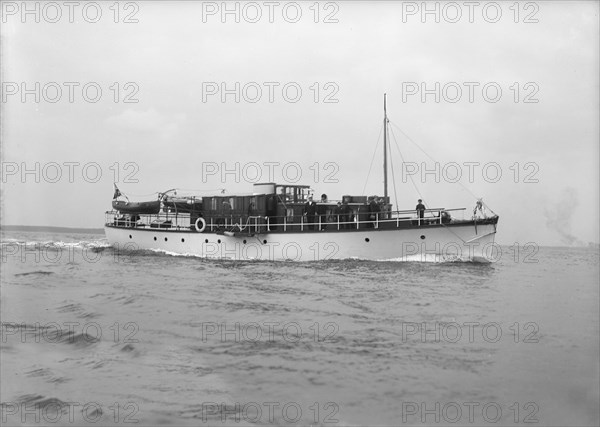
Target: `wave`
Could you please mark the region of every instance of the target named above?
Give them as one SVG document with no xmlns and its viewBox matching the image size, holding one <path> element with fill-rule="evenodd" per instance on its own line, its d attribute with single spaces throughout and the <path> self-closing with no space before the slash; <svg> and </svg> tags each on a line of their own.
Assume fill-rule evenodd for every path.
<svg viewBox="0 0 600 427">
<path fill-rule="evenodd" d="M 111 245 L 106 238 L 96 240 L 66 241 L 43 240 L 37 241 L 25 241 L 11 238 L 9 239 L 3 239 L 0 241 L 0 245 L 5 246 L 14 245 L 36 248 L 34 247 L 55 248 L 59 249 L 68 248 L 92 249 L 95 248 L 109 248 Z"/>
<path fill-rule="evenodd" d="M 24 405 L 25 407 L 29 407 L 33 406 L 38 410 L 43 410 L 50 407 L 56 407 L 60 408 L 64 411 L 68 409 L 69 403 L 56 398 L 51 397 L 47 397 L 37 394 L 27 394 L 19 396 L 16 400 L 19 406 Z M 5 406 L 5 403 L 1 404 Z"/>
<path fill-rule="evenodd" d="M 451 263 L 490 263 L 490 260 L 483 257 L 474 257 L 450 255 L 428 253 L 424 254 L 416 254 L 393 258 L 377 260 L 379 262 L 409 262 L 432 263 L 438 264 Z"/>
<path fill-rule="evenodd" d="M 225 258 L 213 258 L 193 253 L 183 253 L 160 249 L 151 248 L 145 249 L 129 248 L 125 247 L 121 248 L 111 245 L 106 238 L 90 240 L 79 240 L 75 241 L 53 240 L 25 241 L 12 238 L 5 238 L 0 241 L 2 252 L 7 254 L 18 253 L 18 249 L 32 250 L 69 251 L 88 251 L 95 253 L 114 250 L 120 255 L 127 255 L 131 257 L 164 256 L 204 260 L 213 262 L 259 263 L 289 264 L 291 261 L 281 260 L 258 260 L 254 259 L 240 260 Z M 489 263 L 490 260 L 483 258 L 473 258 L 448 254 L 428 254 L 415 254 L 398 257 L 374 260 L 370 260 L 357 257 L 351 257 L 341 260 L 326 260 L 297 262 L 293 264 L 330 264 L 338 262 L 359 262 L 412 263 L 416 262 L 423 263 Z M 49 274 L 42 272 L 31 272 L 20 274 Z"/>
<path fill-rule="evenodd" d="M 37 271 L 28 272 L 22 273 L 18 273 L 14 275 L 15 277 L 33 275 L 48 275 L 55 274 L 52 272 L 51 272 L 39 270 Z"/>
<path fill-rule="evenodd" d="M 412 255 L 385 259 L 373 260 L 356 257 L 350 257 L 343 259 L 319 260 L 304 261 L 294 262 L 294 264 L 331 264 L 351 262 L 415 262 L 438 263 L 490 263 L 486 258 L 479 259 L 437 254 L 416 254 Z M 290 264 L 290 260 L 269 260 L 247 259 L 240 260 L 229 258 L 209 257 L 192 253 L 185 253 L 175 252 L 163 249 L 150 248 L 148 249 L 130 249 L 123 252 L 134 255 L 152 255 L 161 256 L 166 255 L 174 257 L 191 258 L 195 258 L 213 262 L 261 263 L 267 263 Z"/>
<path fill-rule="evenodd" d="M 43 379 L 47 382 L 53 384 L 62 384 L 71 380 L 62 376 L 58 376 L 53 373 L 49 368 L 35 368 L 25 372 L 25 375 L 32 377 L 39 377 Z"/>
</svg>

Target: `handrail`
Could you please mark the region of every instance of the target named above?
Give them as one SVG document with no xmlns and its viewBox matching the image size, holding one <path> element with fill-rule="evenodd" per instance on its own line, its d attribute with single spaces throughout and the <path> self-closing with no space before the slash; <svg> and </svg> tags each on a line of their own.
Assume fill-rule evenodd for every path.
<svg viewBox="0 0 600 427">
<path fill-rule="evenodd" d="M 467 208 L 454 208 L 450 209 L 444 208 L 431 208 L 423 210 L 425 213 L 429 213 L 445 211 L 447 212 L 456 211 L 463 211 Z M 381 212 L 379 213 L 402 214 L 417 214 L 419 211 L 412 209 L 414 210 L 400 210 L 385 212 Z M 125 212 L 121 213 L 121 212 L 113 209 L 109 211 L 105 211 L 106 214 L 117 214 L 130 215 L 130 213 Z M 136 214 L 142 216 L 154 216 L 167 215 L 167 213 L 159 213 L 157 214 Z M 178 214 L 183 216 L 187 215 L 188 216 L 191 214 L 188 212 L 179 212 Z M 274 218 L 282 218 L 287 216 L 283 215 L 281 216 L 271 216 Z M 251 215 L 249 217 L 261 217 L 263 216 Z M 173 215 L 173 212 L 168 212 L 172 215 Z M 359 212 L 360 213 L 364 213 L 367 211 Z M 316 217 L 320 214 L 315 214 Z M 335 213 L 330 215 L 336 215 Z M 218 214 L 213 216 L 219 216 Z M 354 214 L 357 212 L 353 212 Z"/>
<path fill-rule="evenodd" d="M 299 227 L 299 231 L 313 230 L 333 226 L 337 230 L 354 228 L 359 229 L 365 226 L 376 229 L 391 223 L 398 229 L 403 224 L 416 221 L 416 225 L 443 224 L 445 219 L 442 213 L 465 211 L 467 208 L 455 208 L 451 209 L 436 208 L 432 209 L 424 209 L 422 218 L 417 210 L 412 210 L 371 213 L 364 211 L 352 212 L 348 214 L 335 214 L 315 215 L 317 221 L 307 222 L 304 215 L 285 216 L 258 216 L 254 215 L 246 216 L 211 216 L 206 227 L 208 231 L 242 231 L 246 230 L 250 233 L 253 228 L 255 233 L 270 232 L 280 227 L 286 232 L 291 228 Z M 131 214 L 112 210 L 106 212 L 106 224 L 135 228 L 154 228 L 175 230 L 186 229 L 195 229 L 195 217 L 186 212 L 177 213 L 169 212 L 160 212 L 156 214 Z M 353 219 L 342 222 L 342 217 Z M 135 221 L 131 221 L 134 215 L 138 217 Z M 321 220 L 323 216 L 327 217 L 325 221 Z M 374 214 L 374 219 L 369 218 Z"/>
</svg>

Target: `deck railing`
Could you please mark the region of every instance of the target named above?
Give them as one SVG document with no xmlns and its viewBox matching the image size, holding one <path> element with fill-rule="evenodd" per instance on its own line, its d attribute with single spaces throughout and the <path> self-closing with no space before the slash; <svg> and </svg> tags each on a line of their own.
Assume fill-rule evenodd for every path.
<svg viewBox="0 0 600 427">
<path fill-rule="evenodd" d="M 370 214 L 365 212 L 353 213 L 349 215 L 336 214 L 322 215 L 315 214 L 315 220 L 308 222 L 306 215 L 286 216 L 222 216 L 205 219 L 206 226 L 204 231 L 213 232 L 237 232 L 260 233 L 279 231 L 290 232 L 324 230 L 346 230 L 372 228 L 404 228 L 410 226 L 422 226 L 447 223 L 449 219 L 445 214 L 451 214 L 451 220 L 464 219 L 465 208 L 447 209 L 441 208 L 425 209 L 421 218 L 417 210 L 411 210 L 384 212 Z M 195 226 L 197 217 L 186 213 L 165 213 L 161 212 L 157 214 L 125 214 L 115 211 L 109 211 L 105 213 L 107 225 L 130 228 L 147 228 L 173 231 L 182 230 L 196 230 Z M 454 215 L 461 214 L 459 219 Z M 347 221 L 348 216 L 353 219 Z"/>
</svg>

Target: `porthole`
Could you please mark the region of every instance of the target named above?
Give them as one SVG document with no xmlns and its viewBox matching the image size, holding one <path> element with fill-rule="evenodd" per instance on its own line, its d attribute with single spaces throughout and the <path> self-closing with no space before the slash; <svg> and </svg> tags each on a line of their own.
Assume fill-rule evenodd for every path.
<svg viewBox="0 0 600 427">
<path fill-rule="evenodd" d="M 243 244 L 246 244 L 248 242 L 245 240 L 243 240 Z"/>
<path fill-rule="evenodd" d="M 425 235 L 421 235 L 420 237 L 423 241 L 425 239 Z"/>
<path fill-rule="evenodd" d="M 164 239 L 165 242 L 169 240 L 168 239 L 166 236 Z"/>
<path fill-rule="evenodd" d="M 267 244 L 267 240 L 263 240 L 263 244 Z"/>
<path fill-rule="evenodd" d="M 365 238 L 365 242 L 369 242 L 371 240 L 369 238 Z"/>
<path fill-rule="evenodd" d="M 129 238 L 132 239 L 132 235 L 129 235 Z"/>
<path fill-rule="evenodd" d="M 184 237 L 183 239 L 182 237 L 181 242 L 184 243 L 185 241 Z"/>
<path fill-rule="evenodd" d="M 158 238 L 154 237 L 154 241 L 157 241 L 157 239 Z"/>
<path fill-rule="evenodd" d="M 207 239 L 205 239 L 205 243 L 209 243 L 209 240 Z"/>
<path fill-rule="evenodd" d="M 219 238 L 217 242 L 220 244 L 221 242 L 221 240 Z"/>
</svg>

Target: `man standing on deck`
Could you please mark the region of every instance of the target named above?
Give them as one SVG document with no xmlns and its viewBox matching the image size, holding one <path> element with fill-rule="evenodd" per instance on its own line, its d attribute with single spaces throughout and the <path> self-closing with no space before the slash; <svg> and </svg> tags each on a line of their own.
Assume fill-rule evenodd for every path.
<svg viewBox="0 0 600 427">
<path fill-rule="evenodd" d="M 344 196 L 340 209 L 341 217 L 340 221 L 343 222 L 347 222 L 340 228 L 347 229 L 352 229 L 353 227 L 351 223 L 354 219 L 352 214 L 352 210 L 348 204 L 348 199 Z"/>
<path fill-rule="evenodd" d="M 304 211 L 303 213 L 306 217 L 306 222 L 310 224 L 309 227 L 310 230 L 314 230 L 315 214 L 316 216 L 317 208 L 317 204 L 313 201 L 313 197 L 309 196 L 307 202 L 304 207 Z"/>
<path fill-rule="evenodd" d="M 328 199 L 326 194 L 321 194 L 321 199 L 320 203 L 322 204 L 317 205 L 317 212 L 321 226 L 321 230 L 325 230 L 327 227 L 327 207 Z"/>
<path fill-rule="evenodd" d="M 417 210 L 419 218 L 419 225 L 421 225 L 424 217 L 424 212 L 426 208 L 425 207 L 422 203 L 422 199 L 418 199 L 418 204 L 417 204 L 415 209 Z"/>
<path fill-rule="evenodd" d="M 370 200 L 368 205 L 369 219 L 373 221 L 367 226 L 370 228 L 376 228 L 377 222 L 379 218 L 380 207 L 378 202 L 379 198 L 375 195 L 370 198 Z"/>
</svg>

